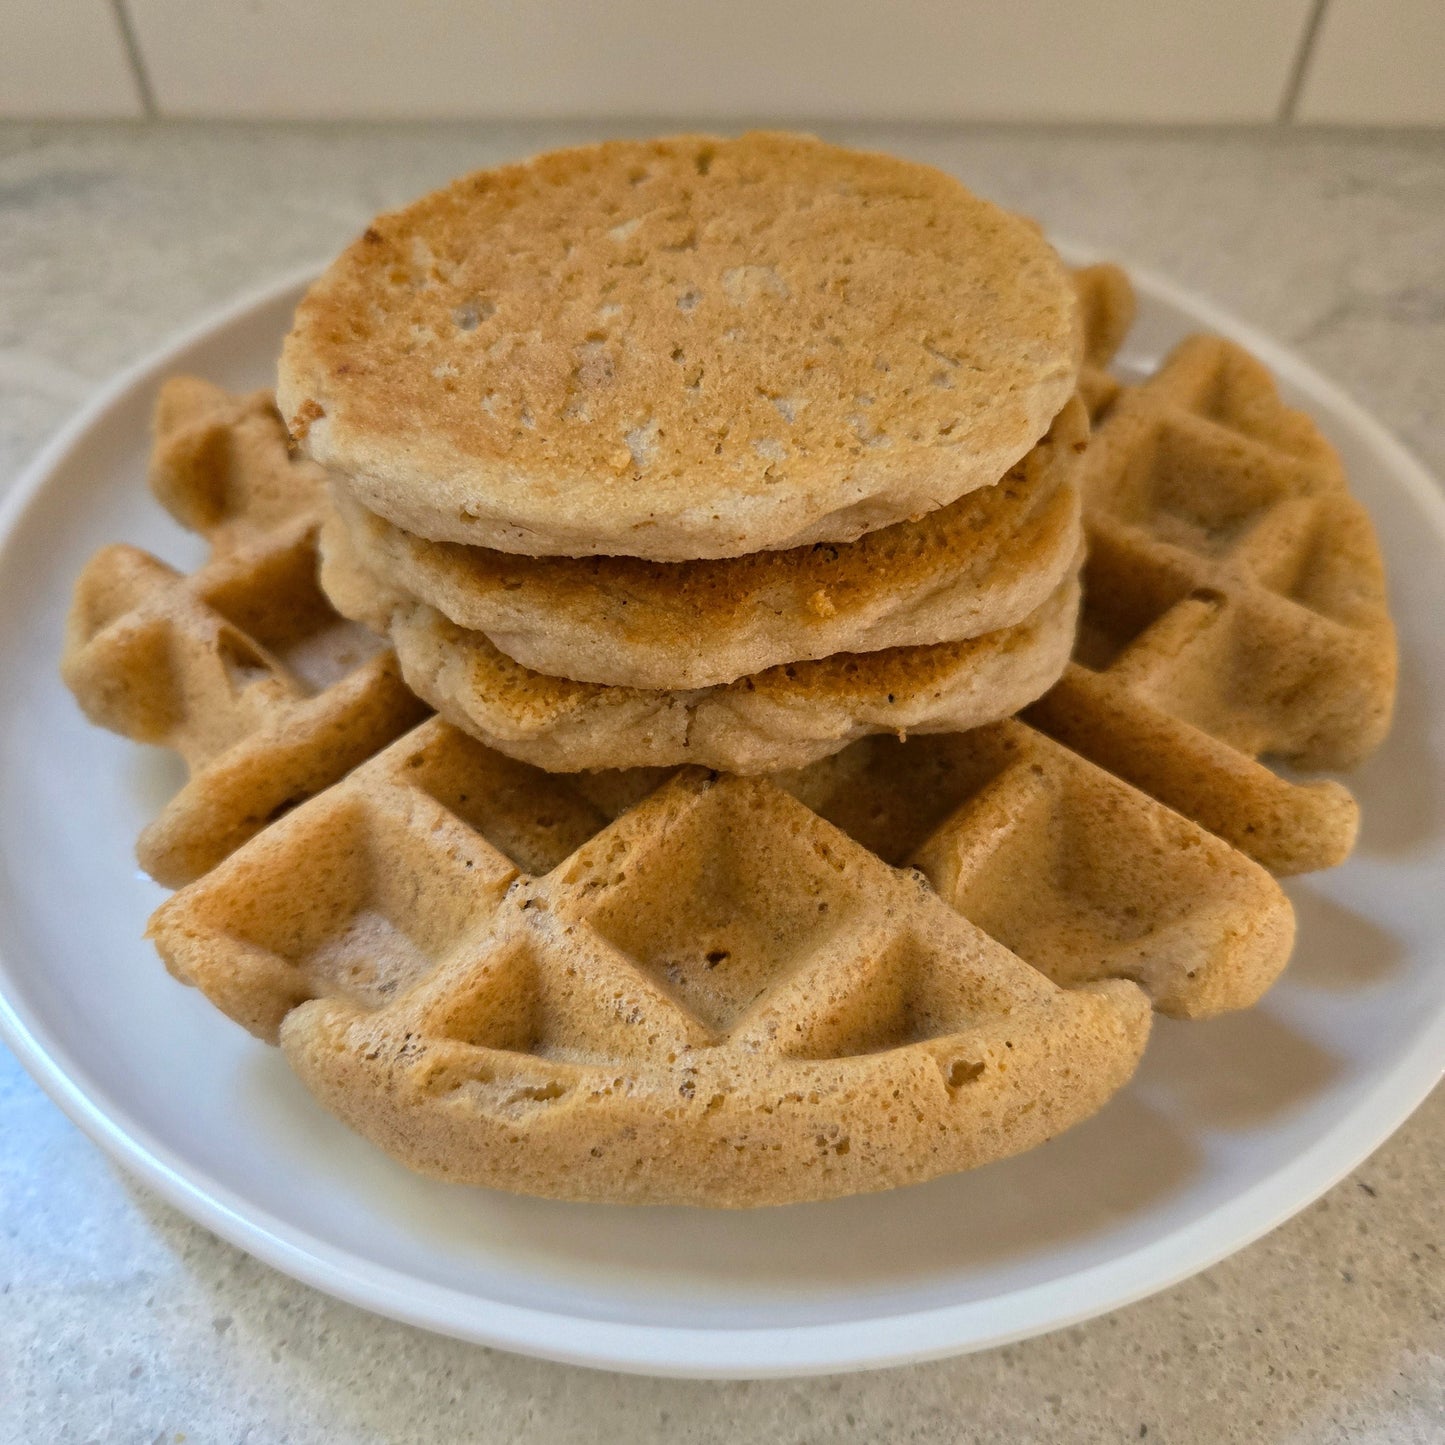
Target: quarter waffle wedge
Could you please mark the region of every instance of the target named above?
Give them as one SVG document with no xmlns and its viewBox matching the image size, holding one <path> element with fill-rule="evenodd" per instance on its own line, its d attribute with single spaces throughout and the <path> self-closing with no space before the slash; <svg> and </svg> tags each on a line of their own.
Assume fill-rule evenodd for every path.
<svg viewBox="0 0 1445 1445">
<path fill-rule="evenodd" d="M 1293 913 L 1269 874 L 1222 842 L 1018 722 L 904 744 L 876 737 L 775 782 L 700 771 L 553 776 L 503 756 L 435 718 L 251 841 L 156 912 L 149 930 L 169 968 L 262 1038 L 279 1042 L 299 1076 L 329 1109 L 404 1163 L 438 1177 L 570 1199 L 739 1206 L 815 1199 L 913 1182 L 1024 1150 L 1093 1112 L 1130 1076 L 1148 1035 L 1149 999 L 1177 1014 L 1206 1013 L 1254 1000 L 1285 962 Z"/>
<path fill-rule="evenodd" d="M 323 483 L 319 469 L 290 459 L 284 427 L 265 393 L 238 398 L 192 378 L 168 381 L 158 401 L 151 488 L 178 520 L 208 539 L 212 556 L 198 571 L 185 576 L 135 546 L 113 545 L 94 555 L 78 581 L 62 657 L 62 675 L 91 720 L 130 737 L 176 750 L 186 763 L 190 779 L 139 839 L 138 858 L 156 880 L 174 887 L 198 877 L 284 811 L 325 788 L 425 716 L 427 710 L 405 689 L 393 658 L 365 630 L 338 617 L 318 590 L 316 542 Z"/>
<path fill-rule="evenodd" d="M 1186 814 L 1279 873 L 1308 871 L 1341 862 L 1353 845 L 1359 815 L 1353 796 L 1337 781 L 1292 782 L 1258 760 L 1274 757 L 1298 769 L 1349 768 L 1370 753 L 1388 730 L 1395 688 L 1396 648 L 1378 545 L 1366 510 L 1349 494 L 1339 458 L 1308 417 L 1283 405 L 1267 371 L 1240 347 L 1219 337 L 1195 336 L 1178 346 L 1155 373 L 1136 386 L 1121 385 L 1102 371 L 1133 313 L 1126 281 L 1116 267 L 1097 267 L 1077 277 L 1092 341 L 1080 389 L 1090 402 L 1095 429 L 1082 469 L 1088 554 L 1079 644 L 1063 679 L 1026 717 L 1069 746 Z"/>
</svg>

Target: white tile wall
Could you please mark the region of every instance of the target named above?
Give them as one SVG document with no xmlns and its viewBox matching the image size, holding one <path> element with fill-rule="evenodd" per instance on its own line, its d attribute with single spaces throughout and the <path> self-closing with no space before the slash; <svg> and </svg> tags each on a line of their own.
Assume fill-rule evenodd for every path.
<svg viewBox="0 0 1445 1445">
<path fill-rule="evenodd" d="M 1301 120 L 1370 124 L 1445 125 L 1445 0 L 1330 0 L 1317 40 L 1296 113 Z"/>
<path fill-rule="evenodd" d="M 87 117 L 130 117 L 142 114 L 142 102 L 110 0 L 0 0 L 0 116 Z"/>
<path fill-rule="evenodd" d="M 196 116 L 745 116 L 1094 119 L 1147 121 L 1270 120 L 1277 115 L 1312 0 L 486 0 L 411 0 L 128 0 L 161 114 Z"/>
<path fill-rule="evenodd" d="M 117 17 L 128 10 L 145 72 L 163 115 L 265 118 L 613 116 L 619 118 L 777 118 L 1048 119 L 1153 122 L 1268 121 L 1279 116 L 1315 0 L 479 0 L 0 0 L 0 116 L 139 116 L 145 107 Z M 1305 122 L 1445 125 L 1445 0 L 1325 0 L 1294 114 Z"/>
</svg>

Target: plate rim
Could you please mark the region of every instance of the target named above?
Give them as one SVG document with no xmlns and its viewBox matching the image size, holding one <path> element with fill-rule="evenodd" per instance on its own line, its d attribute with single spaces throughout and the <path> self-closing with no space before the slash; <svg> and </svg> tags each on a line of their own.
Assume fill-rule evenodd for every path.
<svg viewBox="0 0 1445 1445">
<path fill-rule="evenodd" d="M 684 1327 L 603 1319 L 499 1301 L 417 1280 L 403 1271 L 374 1263 L 248 1203 L 183 1159 L 104 1095 L 78 1059 L 71 1059 L 9 993 L 9 966 L 0 955 L 0 1037 L 43 1091 L 87 1137 L 184 1215 L 259 1260 L 306 1285 L 374 1313 L 452 1337 L 562 1363 L 656 1376 L 699 1378 L 794 1377 L 900 1365 L 995 1347 L 1081 1322 L 1169 1288 L 1242 1249 L 1308 1206 L 1357 1167 L 1405 1121 L 1445 1071 L 1445 1009 L 1440 1012 L 1382 1077 L 1321 1137 L 1250 1187 L 1149 1244 L 1099 1264 L 995 1297 L 817 1325 Z M 179 353 L 308 284 L 322 267 L 309 263 L 205 313 L 104 383 L 24 468 L 0 506 L 0 584 L 15 533 L 53 474 L 111 410 L 172 365 Z M 1445 544 L 1445 496 L 1425 466 L 1360 404 L 1291 349 L 1208 300 L 1145 267 L 1122 263 L 1138 289 L 1247 347 L 1274 372 L 1312 392 L 1379 453 Z M 1099 259 L 1093 249 L 1055 239 L 1056 247 L 1075 266 Z"/>
</svg>

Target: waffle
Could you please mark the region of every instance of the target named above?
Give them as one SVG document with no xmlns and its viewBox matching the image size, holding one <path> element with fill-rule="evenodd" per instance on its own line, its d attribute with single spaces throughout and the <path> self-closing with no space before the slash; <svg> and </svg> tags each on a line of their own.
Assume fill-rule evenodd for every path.
<svg viewBox="0 0 1445 1445">
<path fill-rule="evenodd" d="M 322 531 L 322 587 L 337 610 L 390 636 L 408 686 L 457 726 L 513 757 L 555 771 L 692 764 L 749 774 L 801 766 L 870 733 L 960 731 L 1011 715 L 1046 691 L 1062 672 L 1074 643 L 1079 595 L 1076 571 L 1071 571 L 1039 608 L 1014 626 L 963 641 L 830 657 L 781 666 L 713 689 L 675 691 L 640 689 L 574 682 L 531 671 L 502 653 L 484 634 L 459 628 L 434 609 L 408 597 L 356 562 L 345 529 L 333 518 Z"/>
<path fill-rule="evenodd" d="M 849 544 L 819 545 L 709 561 L 662 563 L 627 557 L 533 558 L 450 542 L 432 542 L 396 527 L 339 491 L 336 506 L 360 562 L 465 630 L 484 633 L 500 652 L 533 671 L 583 682 L 656 689 L 710 688 L 782 664 L 846 653 L 967 639 L 1014 625 L 1042 604 L 1072 568 L 1082 532 L 1075 476 L 1089 429 L 1084 403 L 1072 398 L 1041 440 L 1005 477 L 919 519 L 871 532 Z"/>
<path fill-rule="evenodd" d="M 1339 782 L 1293 782 L 1257 761 L 1266 754 L 1300 769 L 1349 768 L 1375 748 L 1388 730 L 1395 686 L 1396 650 L 1377 542 L 1367 512 L 1349 495 L 1339 458 L 1307 416 L 1284 407 L 1266 370 L 1233 342 L 1201 335 L 1182 342 L 1153 376 L 1136 386 L 1123 386 L 1100 372 L 1128 321 L 1127 283 L 1115 268 L 1094 268 L 1080 280 L 1094 341 L 1080 390 L 1090 399 L 1096 426 L 1083 466 L 1088 557 L 1079 644 L 1061 683 L 1026 713 L 1030 722 L 1218 834 L 1279 873 L 1330 867 L 1348 855 L 1358 826 L 1357 805 Z"/>
<path fill-rule="evenodd" d="M 346 479 L 358 502 L 413 534 L 535 556 L 618 554 L 678 562 L 852 539 L 997 482 L 1035 443 L 1072 393 L 1079 362 L 1077 304 L 1062 263 L 1033 224 L 973 196 L 954 179 L 929 167 L 790 135 L 753 134 L 730 140 L 696 136 L 580 147 L 471 175 L 374 222 L 327 270 L 302 300 L 279 362 L 278 402 L 301 447 Z"/>
<path fill-rule="evenodd" d="M 323 487 L 319 468 L 289 458 L 285 431 L 266 393 L 236 398 L 193 378 L 168 381 L 158 401 L 151 487 L 176 518 L 209 540 L 212 557 L 200 570 L 185 576 L 137 547 L 109 545 L 91 558 L 78 581 L 63 646 L 62 674 L 90 720 L 135 739 L 171 748 L 185 760 L 190 779 L 139 838 L 139 861 L 160 882 L 175 887 L 201 875 L 283 812 L 329 786 L 425 716 L 426 710 L 402 684 L 394 659 L 362 628 L 336 616 L 317 587 L 316 538 Z"/>
<path fill-rule="evenodd" d="M 813 1199 L 913 1182 L 1029 1148 L 1095 1110 L 1129 1077 L 1146 1039 L 1150 1000 L 1176 1014 L 1203 1014 L 1252 1002 L 1284 963 L 1293 930 L 1291 909 L 1270 876 L 1225 844 L 1018 722 L 906 743 L 875 737 L 813 767 L 772 781 L 703 773 L 553 776 L 503 757 L 435 718 L 264 833 L 157 911 L 149 930 L 169 968 L 262 1038 L 279 1041 L 295 1071 L 329 1109 L 409 1166 L 442 1178 L 573 1199 L 741 1206 Z"/>
<path fill-rule="evenodd" d="M 1132 327 L 1137 308 L 1135 293 L 1127 274 L 1119 267 L 1108 262 L 1077 268 L 1072 277 L 1078 301 L 1084 340 L 1084 356 L 1079 377 L 1079 391 L 1091 417 L 1097 419 L 1120 391 L 1120 384 L 1107 370 Z"/>
<path fill-rule="evenodd" d="M 298 734 L 296 719 L 374 669 L 408 716 L 386 715 L 397 732 L 421 712 L 380 654 L 300 703 L 292 690 L 300 637 L 357 640 L 326 607 L 313 583 L 318 477 L 289 459 L 265 400 L 172 386 L 164 395 L 154 483 L 175 514 L 213 540 L 213 559 L 187 579 L 148 558 L 126 595 L 99 609 L 94 561 L 79 586 L 66 672 L 97 721 L 200 757 L 189 785 L 190 852 L 165 854 L 168 880 L 204 873 L 157 912 L 150 930 L 169 968 L 262 1038 L 274 1039 L 321 1102 L 404 1162 L 433 1175 L 570 1198 L 742 1205 L 820 1198 L 915 1181 L 1029 1148 L 1096 1110 L 1130 1075 L 1146 1039 L 1149 1007 L 1193 1018 L 1250 1005 L 1285 964 L 1294 925 L 1288 902 L 1268 874 L 1220 839 L 1015 719 L 954 736 L 867 739 L 776 779 L 717 777 L 693 768 L 553 776 L 494 752 L 438 718 L 340 755 L 323 725 Z M 277 805 L 227 809 L 226 778 L 238 771 L 255 788 L 304 759 L 305 789 L 276 782 Z M 180 699 L 161 707 L 96 702 L 111 696 Z M 279 616 L 309 621 L 277 639 Z"/>
</svg>

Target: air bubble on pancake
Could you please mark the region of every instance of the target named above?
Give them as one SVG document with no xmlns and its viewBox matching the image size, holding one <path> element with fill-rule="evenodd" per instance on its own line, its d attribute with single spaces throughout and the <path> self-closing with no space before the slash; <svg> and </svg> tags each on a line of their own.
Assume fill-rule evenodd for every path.
<svg viewBox="0 0 1445 1445">
<path fill-rule="evenodd" d="M 698 250 L 699 240 L 697 226 L 688 226 L 675 240 L 664 243 L 660 246 L 660 250 L 666 253 L 679 253 Z"/>
<path fill-rule="evenodd" d="M 504 1107 L 530 1103 L 546 1103 L 564 1096 L 568 1091 L 568 1085 L 555 1079 L 541 1085 L 526 1085 L 514 1090 L 503 1102 Z"/>
<path fill-rule="evenodd" d="M 784 279 L 773 266 L 745 265 L 731 268 L 724 272 L 721 279 L 726 298 L 733 305 L 746 305 L 767 295 L 786 300 L 791 294 Z"/>
<path fill-rule="evenodd" d="M 772 462 L 780 462 L 786 459 L 787 449 L 781 442 L 774 438 L 760 438 L 754 440 L 752 444 L 754 451 L 763 459 Z"/>
<path fill-rule="evenodd" d="M 653 458 L 659 433 L 658 425 L 655 419 L 649 419 L 646 423 L 627 432 L 624 439 L 634 466 L 641 469 L 649 465 Z"/>
<path fill-rule="evenodd" d="M 876 428 L 863 412 L 854 412 L 847 418 L 857 440 L 866 447 L 873 450 L 892 446 L 892 439 L 887 433 Z M 860 401 L 866 400 L 860 397 Z"/>
<path fill-rule="evenodd" d="M 585 341 L 576 348 L 574 368 L 571 379 L 572 384 L 583 389 L 591 389 L 606 386 L 614 379 L 615 365 L 603 339 L 593 338 Z"/>
<path fill-rule="evenodd" d="M 460 304 L 453 309 L 452 316 L 454 322 L 459 329 L 466 332 L 474 331 L 480 323 L 491 318 L 495 313 L 495 305 L 489 301 L 478 297 Z"/>
<path fill-rule="evenodd" d="M 702 299 L 702 293 L 695 289 L 690 288 L 679 294 L 677 301 L 677 308 L 684 313 L 692 312 Z"/>
<path fill-rule="evenodd" d="M 981 1062 L 957 1059 L 950 1065 L 945 1076 L 946 1085 L 950 1091 L 954 1091 L 966 1084 L 980 1078 L 986 1066 Z"/>
</svg>

